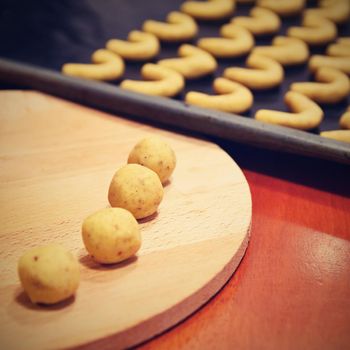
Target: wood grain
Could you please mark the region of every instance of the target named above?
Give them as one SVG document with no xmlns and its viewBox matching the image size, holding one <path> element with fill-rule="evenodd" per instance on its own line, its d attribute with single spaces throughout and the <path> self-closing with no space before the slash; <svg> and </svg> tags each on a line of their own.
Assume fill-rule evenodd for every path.
<svg viewBox="0 0 350 350">
<path fill-rule="evenodd" d="M 228 279 L 239 263 L 246 249 L 251 219 L 251 199 L 248 185 L 241 170 L 223 150 L 211 143 L 145 126 L 35 92 L 1 91 L 0 96 L 0 160 L 1 249 L 0 316 L 0 344 L 3 349 L 28 349 L 73 347 L 96 348 L 121 348 L 137 343 L 175 324 L 206 302 Z M 107 194 L 109 183 L 115 171 L 125 163 L 129 151 L 140 138 L 153 133 L 160 134 L 172 145 L 179 161 L 173 177 L 165 189 L 165 197 L 156 216 L 140 222 L 143 236 L 143 245 L 136 258 L 114 266 L 103 266 L 93 263 L 83 247 L 80 232 L 82 220 L 89 214 L 108 205 Z M 82 265 L 82 281 L 76 297 L 54 307 L 39 307 L 30 304 L 20 287 L 16 272 L 17 259 L 28 248 L 50 242 L 61 243 L 77 255 Z"/>
<path fill-rule="evenodd" d="M 246 255 L 233 277 L 219 294 L 193 316 L 160 337 L 139 347 L 140 350 L 157 349 L 218 349 L 222 350 L 235 349 L 245 350 L 252 349 L 286 350 L 299 349 L 322 350 L 345 350 L 350 348 L 350 183 L 350 168 L 329 162 L 317 161 L 233 145 L 226 145 L 228 150 L 242 167 L 251 188 L 253 203 L 253 217 L 250 243 Z"/>
</svg>

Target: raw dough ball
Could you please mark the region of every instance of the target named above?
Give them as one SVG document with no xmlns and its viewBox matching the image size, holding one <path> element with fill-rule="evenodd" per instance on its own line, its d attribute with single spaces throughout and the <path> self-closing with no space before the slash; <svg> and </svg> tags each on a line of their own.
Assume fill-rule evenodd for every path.
<svg viewBox="0 0 350 350">
<path fill-rule="evenodd" d="M 25 291 L 33 303 L 53 304 L 65 300 L 74 294 L 78 287 L 80 278 L 80 268 L 77 259 L 68 251 L 60 245 L 53 244 L 45 246 L 37 247 L 28 251 L 19 259 L 18 266 L 18 272 L 20 280 Z"/>
<path fill-rule="evenodd" d="M 151 215 L 156 212 L 159 205 L 163 197 L 164 190 L 157 174 L 149 168 L 136 164 L 127 164 L 118 170 L 115 174 L 112 180 L 109 188 L 108 199 L 112 207 L 120 207 L 129 210 L 137 220 Z"/>
<path fill-rule="evenodd" d="M 174 152 L 170 146 L 166 142 L 161 139 L 157 137 L 152 136 L 144 139 L 137 143 L 130 153 L 128 159 L 128 163 L 136 163 L 145 166 L 149 168 L 157 173 L 160 179 L 163 184 L 168 180 L 175 168 L 176 164 L 176 157 Z"/>
<path fill-rule="evenodd" d="M 127 210 L 120 208 L 105 208 L 87 217 L 84 221 L 82 227 L 82 235 L 85 247 L 92 256 L 95 261 L 102 263 L 116 263 L 124 260 L 134 255 L 139 249 L 141 245 L 141 237 L 138 223 L 132 214 Z"/>
</svg>

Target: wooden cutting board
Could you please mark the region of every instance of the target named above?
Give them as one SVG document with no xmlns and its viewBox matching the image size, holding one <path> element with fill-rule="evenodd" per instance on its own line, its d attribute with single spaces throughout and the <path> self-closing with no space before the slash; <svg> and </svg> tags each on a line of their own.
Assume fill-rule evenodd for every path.
<svg viewBox="0 0 350 350">
<path fill-rule="evenodd" d="M 247 247 L 251 218 L 251 198 L 248 185 L 239 167 L 224 151 L 212 143 L 143 125 L 36 92 L 28 91 L 1 91 L 0 96 L 0 202 L 1 206 L 0 217 L 1 276 L 0 289 L 0 347 L 4 349 L 93 348 L 117 349 L 136 344 L 172 326 L 196 310 L 218 291 L 236 269 Z M 109 183 L 115 171 L 125 163 L 129 152 L 137 141 L 149 134 L 162 135 L 173 148 L 177 156 L 177 167 L 170 182 L 165 188 L 165 196 L 157 214 L 149 220 L 140 221 L 143 245 L 136 257 L 126 262 L 109 266 L 102 266 L 93 262 L 84 249 L 80 233 L 82 220 L 92 212 L 108 206 L 107 194 Z M 17 275 L 17 260 L 28 248 L 52 242 L 60 243 L 76 254 L 81 264 L 81 283 L 75 298 L 51 307 L 32 305 L 22 291 Z"/>
</svg>

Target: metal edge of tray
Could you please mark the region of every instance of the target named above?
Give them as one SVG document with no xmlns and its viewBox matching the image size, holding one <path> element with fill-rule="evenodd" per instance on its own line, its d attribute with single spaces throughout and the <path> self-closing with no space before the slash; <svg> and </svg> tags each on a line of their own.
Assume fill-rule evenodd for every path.
<svg viewBox="0 0 350 350">
<path fill-rule="evenodd" d="M 344 143 L 324 138 L 312 133 L 265 123 L 249 118 L 223 112 L 190 106 L 181 101 L 167 98 L 145 95 L 127 91 L 111 84 L 67 76 L 55 71 L 0 58 L 0 81 L 22 87 L 31 88 L 92 107 L 110 111 L 123 117 L 134 116 L 146 121 L 159 123 L 165 126 L 176 127 L 186 131 L 196 132 L 204 135 L 217 137 L 237 142 L 274 150 L 333 161 L 341 163 L 350 164 L 350 148 L 349 144 Z"/>
</svg>

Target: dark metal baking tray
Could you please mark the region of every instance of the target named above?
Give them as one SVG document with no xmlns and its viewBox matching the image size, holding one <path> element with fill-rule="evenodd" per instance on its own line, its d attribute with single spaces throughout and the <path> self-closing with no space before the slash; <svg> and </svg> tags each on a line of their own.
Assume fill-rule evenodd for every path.
<svg viewBox="0 0 350 350">
<path fill-rule="evenodd" d="M 163 20 L 170 11 L 177 10 L 183 1 L 177 0 L 101 0 L 21 1 L 5 1 L 0 11 L 0 81 L 22 87 L 29 87 L 91 106 L 126 116 L 135 116 L 145 121 L 154 122 L 169 126 L 266 148 L 350 164 L 350 145 L 317 136 L 319 131 L 339 128 L 338 122 L 339 117 L 350 103 L 350 97 L 335 105 L 321 105 L 326 115 L 319 128 L 308 132 L 262 123 L 253 119 L 256 110 L 263 108 L 287 110 L 282 99 L 292 81 L 304 81 L 313 79 L 305 65 L 285 69 L 285 78 L 283 84 L 278 88 L 262 92 L 254 92 L 254 104 L 251 110 L 241 116 L 198 108 L 186 105 L 183 101 L 186 91 L 196 90 L 210 93 L 213 78 L 220 75 L 227 66 L 243 66 L 246 56 L 234 59 L 219 60 L 219 68 L 213 76 L 186 82 L 186 87 L 180 95 L 173 99 L 147 96 L 118 89 L 119 81 L 107 83 L 91 81 L 64 76 L 60 72 L 61 65 L 68 62 L 89 62 L 92 52 L 105 46 L 106 41 L 112 38 L 126 38 L 128 32 L 134 29 L 140 29 L 144 20 L 149 19 Z M 228 22 L 228 18 L 224 21 L 206 22 L 199 22 L 199 37 L 208 36 L 217 36 L 221 25 Z M 140 70 L 142 63 L 127 63 L 123 78 L 140 78 Z M 161 54 L 156 58 L 175 57 L 179 44 L 162 44 Z M 301 25 L 301 15 L 284 19 L 279 35 L 283 35 L 290 25 Z M 234 15 L 247 15 L 251 6 L 238 4 Z M 350 23 L 338 26 L 339 36 L 350 35 Z M 269 45 L 273 36 L 256 37 L 256 45 Z M 312 48 L 312 53 L 323 53 L 326 47 Z M 308 0 L 308 6 L 316 6 L 314 2 Z"/>
</svg>

